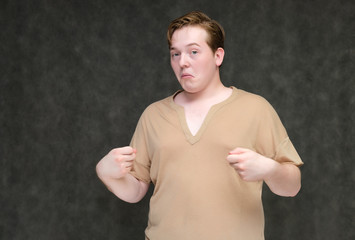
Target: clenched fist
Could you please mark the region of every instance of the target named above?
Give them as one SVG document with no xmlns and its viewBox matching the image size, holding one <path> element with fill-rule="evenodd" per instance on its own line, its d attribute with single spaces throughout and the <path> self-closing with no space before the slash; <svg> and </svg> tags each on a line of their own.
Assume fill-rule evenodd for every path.
<svg viewBox="0 0 355 240">
<path fill-rule="evenodd" d="M 128 147 L 116 148 L 110 151 L 105 157 L 101 159 L 99 163 L 97 164 L 96 169 L 98 175 L 101 179 L 106 178 L 115 179 L 119 179 L 123 177 L 130 171 L 132 167 L 133 161 L 136 157 L 136 150 L 131 147 L 127 146 Z"/>
<path fill-rule="evenodd" d="M 238 173 L 243 180 L 248 181 L 258 181 L 265 180 L 272 175 L 276 168 L 278 164 L 277 162 L 269 158 L 263 156 L 251 150 L 243 148 L 236 148 L 229 153 L 227 160 L 230 164 Z"/>
</svg>

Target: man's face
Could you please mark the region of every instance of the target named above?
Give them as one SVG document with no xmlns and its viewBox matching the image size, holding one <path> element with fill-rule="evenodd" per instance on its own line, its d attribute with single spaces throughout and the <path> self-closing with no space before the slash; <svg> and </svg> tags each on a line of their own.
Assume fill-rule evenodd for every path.
<svg viewBox="0 0 355 240">
<path fill-rule="evenodd" d="M 172 68 L 179 82 L 184 90 L 189 93 L 194 93 L 202 91 L 212 86 L 216 79 L 219 79 L 219 67 L 222 62 L 217 53 L 213 53 L 206 41 L 208 36 L 207 32 L 203 28 L 196 26 L 188 26 L 175 31 L 172 36 L 171 46 L 170 51 L 171 57 L 170 59 Z"/>
</svg>

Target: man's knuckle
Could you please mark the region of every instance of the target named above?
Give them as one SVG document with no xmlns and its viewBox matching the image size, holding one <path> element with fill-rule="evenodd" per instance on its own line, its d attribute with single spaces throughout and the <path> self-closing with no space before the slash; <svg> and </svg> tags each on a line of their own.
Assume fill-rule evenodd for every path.
<svg viewBox="0 0 355 240">
<path fill-rule="evenodd" d="M 116 158 L 117 161 L 120 162 L 124 162 L 125 161 L 125 157 L 122 155 L 118 155 Z"/>
<path fill-rule="evenodd" d="M 112 154 L 116 156 L 116 155 L 120 155 L 120 149 L 116 148 L 112 150 L 111 149 L 111 154 Z"/>
</svg>

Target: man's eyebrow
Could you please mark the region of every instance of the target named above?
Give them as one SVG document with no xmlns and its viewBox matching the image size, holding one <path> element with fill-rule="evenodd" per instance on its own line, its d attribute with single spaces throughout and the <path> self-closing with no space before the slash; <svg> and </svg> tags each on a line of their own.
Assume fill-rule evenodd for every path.
<svg viewBox="0 0 355 240">
<path fill-rule="evenodd" d="M 188 47 L 195 46 L 199 47 L 201 46 L 197 43 L 192 43 L 185 45 Z M 176 48 L 172 46 L 171 48 L 170 46 L 170 51 L 175 50 L 176 50 Z"/>
<path fill-rule="evenodd" d="M 186 46 L 196 46 L 200 47 L 201 46 L 197 43 L 191 43 Z"/>
</svg>

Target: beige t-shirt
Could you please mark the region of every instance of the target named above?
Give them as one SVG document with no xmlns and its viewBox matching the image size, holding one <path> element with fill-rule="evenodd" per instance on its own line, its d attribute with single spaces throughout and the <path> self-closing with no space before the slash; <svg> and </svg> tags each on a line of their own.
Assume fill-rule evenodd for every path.
<svg viewBox="0 0 355 240">
<path fill-rule="evenodd" d="M 302 161 L 293 146 L 278 116 L 272 107 L 264 98 L 233 87 L 233 93 L 229 98 L 211 108 L 196 136 L 190 133 L 185 117 L 183 108 L 175 103 L 172 96 L 152 104 L 142 114 L 131 142 L 131 146 L 137 149 L 137 155 L 131 174 L 138 179 L 147 183 L 151 181 L 155 184 L 154 192 L 151 198 L 148 225 L 146 231 L 146 239 L 155 240 L 220 240 L 264 240 L 264 217 L 261 199 L 262 182 L 247 182 L 242 180 L 226 159 L 230 151 L 237 147 L 247 148 L 280 162 L 288 162 L 298 165 L 302 165 Z"/>
</svg>

